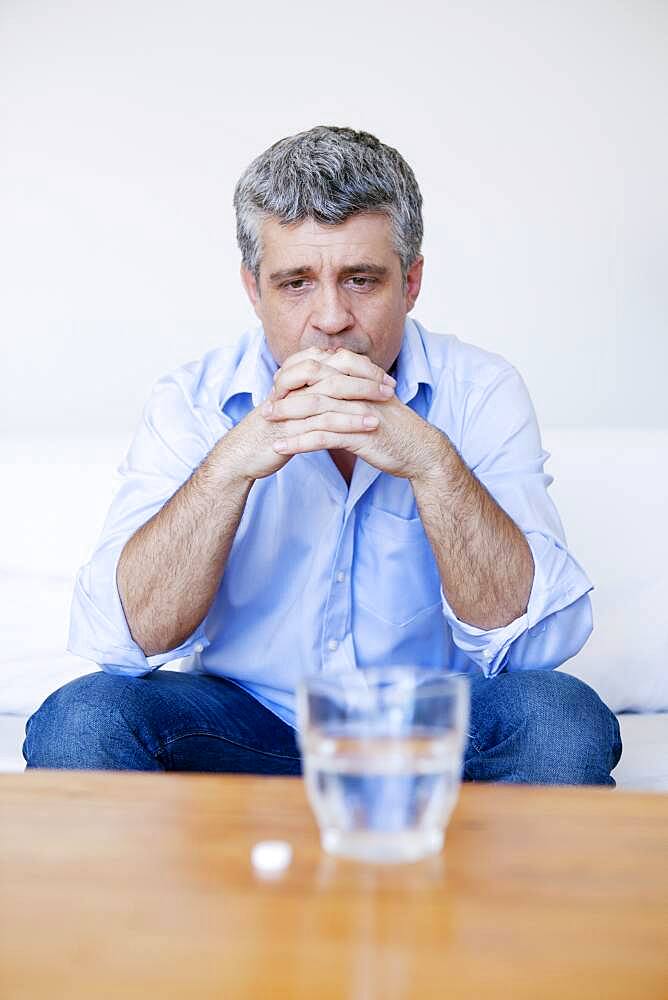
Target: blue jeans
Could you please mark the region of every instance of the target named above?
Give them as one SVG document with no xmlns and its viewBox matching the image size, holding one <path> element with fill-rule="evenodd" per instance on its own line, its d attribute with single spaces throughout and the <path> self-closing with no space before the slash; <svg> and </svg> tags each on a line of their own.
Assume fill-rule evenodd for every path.
<svg viewBox="0 0 668 1000">
<path fill-rule="evenodd" d="M 28 768 L 100 769 L 250 773 L 270 775 L 301 775 L 301 760 L 294 730 L 237 685 L 220 677 L 159 670 L 139 679 L 97 671 L 73 680 L 52 693 L 27 721 L 23 753 Z M 620 731 L 615 716 L 588 685 L 563 672 L 528 670 L 502 673 L 491 680 L 480 675 L 471 679 L 471 716 L 462 776 L 464 780 L 539 784 L 616 785 L 610 774 L 621 756 Z"/>
</svg>

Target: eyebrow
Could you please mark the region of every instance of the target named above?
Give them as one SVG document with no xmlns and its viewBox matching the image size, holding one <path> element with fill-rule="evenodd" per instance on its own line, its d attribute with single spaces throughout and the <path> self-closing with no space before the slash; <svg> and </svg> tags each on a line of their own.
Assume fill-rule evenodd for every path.
<svg viewBox="0 0 668 1000">
<path fill-rule="evenodd" d="M 384 277 L 389 273 L 389 269 L 385 266 L 371 263 L 372 262 L 360 262 L 350 265 L 348 265 L 340 269 L 339 276 L 345 277 L 362 272 L 379 277 Z M 315 273 L 311 267 L 305 265 L 297 267 L 273 272 L 269 275 L 269 281 L 273 283 L 277 283 L 281 281 L 309 276 Z"/>
</svg>

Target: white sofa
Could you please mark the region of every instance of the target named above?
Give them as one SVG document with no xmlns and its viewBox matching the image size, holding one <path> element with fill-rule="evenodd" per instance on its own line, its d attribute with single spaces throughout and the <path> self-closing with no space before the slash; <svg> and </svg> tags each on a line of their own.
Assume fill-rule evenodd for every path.
<svg viewBox="0 0 668 1000">
<path fill-rule="evenodd" d="M 587 681 L 619 716 L 625 750 L 614 775 L 620 789 L 668 790 L 668 532 L 664 518 L 668 507 L 668 430 L 545 430 L 543 443 L 552 456 L 545 467 L 555 478 L 551 491 L 562 516 L 570 547 L 593 581 L 594 633 L 580 654 L 562 668 Z M 112 495 L 115 472 L 130 442 L 127 436 L 108 439 L 82 437 L 74 439 L 17 438 L 0 444 L 0 458 L 5 486 L 1 502 L 6 535 L 0 555 L 0 594 L 3 610 L 3 640 L 0 653 L 0 771 L 21 771 L 25 765 L 21 752 L 26 719 L 51 692 L 71 678 L 98 669 L 94 663 L 78 659 L 65 651 L 71 594 L 76 570 L 87 560 L 99 534 Z M 182 661 L 173 661 L 168 667 L 179 669 Z"/>
</svg>

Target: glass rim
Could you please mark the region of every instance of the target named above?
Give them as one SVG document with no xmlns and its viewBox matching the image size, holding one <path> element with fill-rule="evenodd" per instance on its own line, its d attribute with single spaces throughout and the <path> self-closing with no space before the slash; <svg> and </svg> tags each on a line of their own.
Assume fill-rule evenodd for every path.
<svg viewBox="0 0 668 1000">
<path fill-rule="evenodd" d="M 407 665 L 399 665 L 364 667 L 336 674 L 314 673 L 304 675 L 298 679 L 297 689 L 306 694 L 313 693 L 341 692 L 346 686 L 346 680 L 358 677 L 366 679 L 372 690 L 380 687 L 385 679 L 389 685 L 394 682 L 413 681 L 416 689 L 420 683 L 431 680 L 436 684 L 444 684 L 448 686 L 461 686 L 469 680 L 468 675 L 462 672 L 454 672 L 447 669 Z"/>
</svg>

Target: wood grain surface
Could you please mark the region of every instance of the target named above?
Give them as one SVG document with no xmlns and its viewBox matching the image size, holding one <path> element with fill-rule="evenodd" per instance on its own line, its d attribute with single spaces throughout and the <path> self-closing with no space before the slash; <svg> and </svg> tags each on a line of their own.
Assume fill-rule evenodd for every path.
<svg viewBox="0 0 668 1000">
<path fill-rule="evenodd" d="M 0 998 L 25 998 L 261 998 L 434 998 L 659 998 L 668 998 L 668 796 L 607 790 L 464 784 L 440 855 L 411 865 L 374 867 L 323 855 L 301 779 L 196 774 L 33 770 L 0 776 Z M 262 839 L 285 839 L 293 845 L 293 862 L 280 878 L 266 879 L 255 873 L 250 860 L 252 846 Z"/>
</svg>

